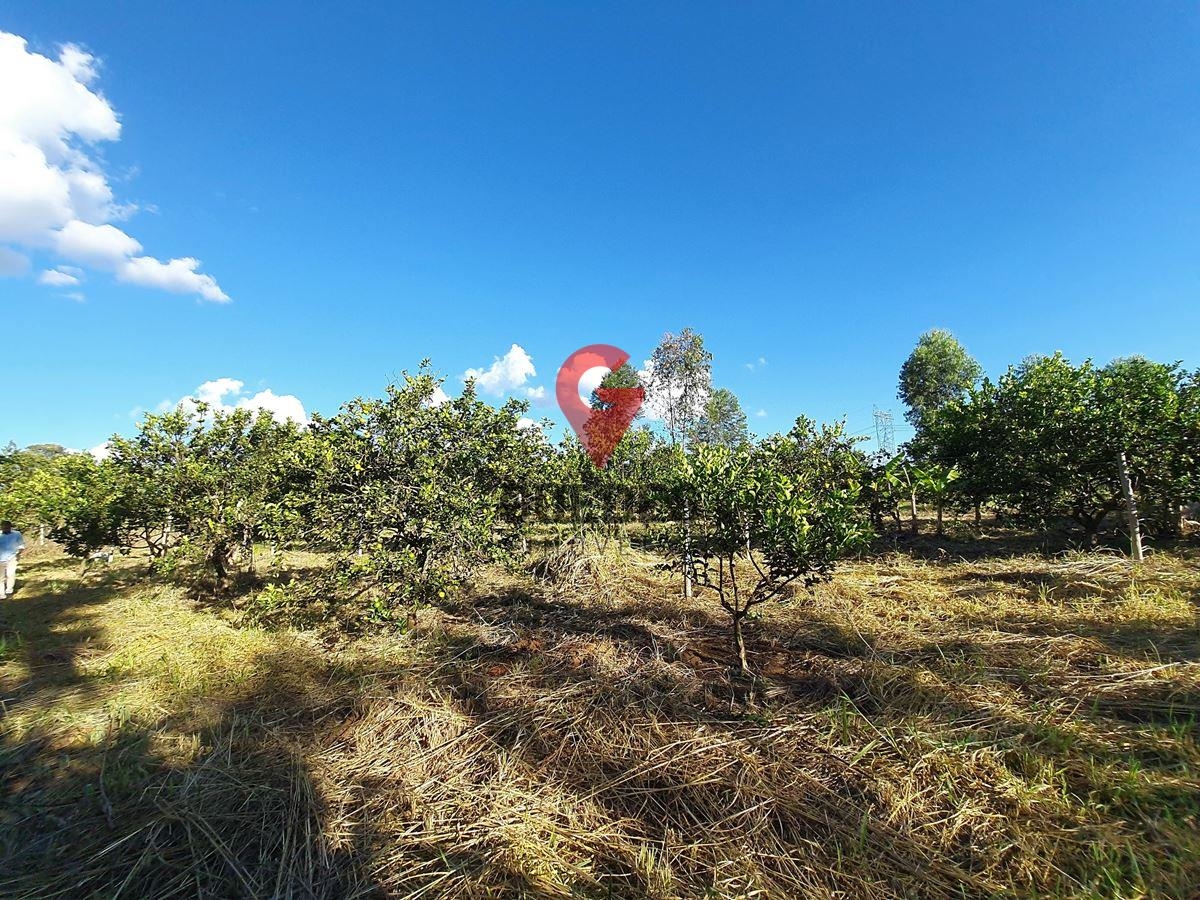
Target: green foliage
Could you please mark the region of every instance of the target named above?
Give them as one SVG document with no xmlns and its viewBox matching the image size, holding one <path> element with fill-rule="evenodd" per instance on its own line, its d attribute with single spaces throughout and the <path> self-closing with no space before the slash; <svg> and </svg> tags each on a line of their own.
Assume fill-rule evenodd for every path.
<svg viewBox="0 0 1200 900">
<path fill-rule="evenodd" d="M 720 388 L 711 391 L 704 405 L 703 413 L 694 426 L 692 432 L 692 440 L 697 443 L 726 447 L 731 449 L 746 444 L 748 440 L 747 418 L 736 395 L 728 389 Z"/>
<path fill-rule="evenodd" d="M 517 422 L 528 405 L 512 400 L 498 410 L 479 400 L 470 384 L 460 397 L 438 404 L 433 400 L 437 382 L 424 366 L 417 375 L 405 374 L 400 384 L 389 387 L 385 398 L 352 400 L 333 418 L 312 423 L 313 451 L 312 519 L 306 532 L 308 545 L 333 553 L 338 573 L 345 581 L 373 591 L 371 602 L 397 606 L 430 600 L 456 586 L 480 564 L 507 558 L 523 544 L 524 526 L 544 495 L 545 459 L 551 450 L 538 430 L 522 428 Z"/>
<path fill-rule="evenodd" d="M 612 534 L 619 526 L 652 517 L 670 455 L 668 446 L 647 427 L 630 428 L 619 442 L 605 468 L 597 468 L 574 435 L 568 434 L 548 461 L 546 483 L 550 514 L 554 519 L 570 523 L 578 534 L 588 529 Z"/>
<path fill-rule="evenodd" d="M 765 450 L 697 445 L 687 453 L 677 452 L 676 491 L 684 497 L 691 511 L 692 532 L 682 536 L 678 546 L 687 550 L 696 585 L 715 592 L 723 609 L 730 614 L 738 671 L 748 670 L 742 622 L 755 606 L 781 596 L 794 582 L 807 586 L 829 577 L 837 560 L 863 547 L 871 534 L 858 503 L 860 486 L 851 478 L 837 487 L 828 473 L 845 471 L 845 460 L 825 458 L 840 453 L 836 441 L 811 443 L 791 450 L 792 473 L 784 473 L 777 464 L 783 453 L 779 445 Z"/>
<path fill-rule="evenodd" d="M 1200 431 L 1197 427 L 1195 378 L 1174 367 L 1136 358 L 1117 361 L 1100 370 L 1087 361 L 1077 367 L 1059 355 L 1032 358 L 1011 369 L 994 385 L 986 381 L 964 400 L 948 403 L 930 424 L 916 445 L 935 462 L 959 469 L 963 493 L 977 502 L 989 495 L 1030 522 L 1046 525 L 1064 517 L 1076 521 L 1092 543 L 1106 515 L 1122 504 L 1116 458 L 1122 449 L 1127 455 L 1138 494 L 1158 499 L 1154 514 L 1163 530 L 1175 530 L 1180 503 L 1195 498 Z"/>
<path fill-rule="evenodd" d="M 949 331 L 934 329 L 923 334 L 914 349 L 901 367 L 898 397 L 908 406 L 906 417 L 919 431 L 927 425 L 937 412 L 949 403 L 962 398 L 975 384 L 982 374 L 982 369 Z"/>
<path fill-rule="evenodd" d="M 243 409 L 212 413 L 204 403 L 188 403 L 161 415 L 147 415 L 136 435 L 128 439 L 117 436 L 110 441 L 109 469 L 114 490 L 115 543 L 126 548 L 143 545 L 156 560 L 168 552 L 210 570 L 222 587 L 236 558 L 252 565 L 253 541 L 285 519 L 282 489 L 296 465 L 300 430 L 294 423 L 278 423 L 266 410 L 255 414 Z"/>
<path fill-rule="evenodd" d="M 616 369 L 607 373 L 601 380 L 597 389 L 592 391 L 589 402 L 592 409 L 603 410 L 611 407 L 599 395 L 598 390 L 618 388 L 622 389 L 644 387 L 637 371 L 627 362 Z M 644 409 L 639 409 L 634 419 L 639 418 L 644 414 Z"/>
</svg>

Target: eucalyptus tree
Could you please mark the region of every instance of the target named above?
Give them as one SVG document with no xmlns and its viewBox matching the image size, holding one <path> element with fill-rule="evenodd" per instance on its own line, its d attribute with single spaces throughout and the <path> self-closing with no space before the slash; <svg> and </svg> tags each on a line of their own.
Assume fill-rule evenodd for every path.
<svg viewBox="0 0 1200 900">
<path fill-rule="evenodd" d="M 685 455 L 689 440 L 702 416 L 711 391 L 711 374 L 712 354 L 704 348 L 703 336 L 685 327 L 678 335 L 667 332 L 653 352 L 647 368 L 646 386 L 650 408 L 663 420 L 671 445 Z M 685 597 L 691 597 L 693 588 L 690 543 L 690 501 L 685 493 L 678 511 L 682 519 L 684 546 L 683 562 L 684 566 L 683 587 Z"/>
<path fill-rule="evenodd" d="M 712 392 L 711 377 L 712 354 L 704 348 L 703 336 L 689 328 L 684 328 L 678 335 L 666 332 L 651 356 L 645 378 L 649 407 L 662 418 L 668 436 L 672 444 L 686 447 L 690 437 L 704 414 L 705 406 Z"/>
</svg>

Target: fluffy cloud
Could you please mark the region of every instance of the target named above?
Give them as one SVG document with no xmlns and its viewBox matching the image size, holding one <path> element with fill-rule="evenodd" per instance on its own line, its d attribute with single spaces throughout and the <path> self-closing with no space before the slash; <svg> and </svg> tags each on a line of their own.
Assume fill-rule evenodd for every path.
<svg viewBox="0 0 1200 900">
<path fill-rule="evenodd" d="M 462 376 L 464 381 L 474 379 L 478 388 L 483 392 L 496 396 L 500 396 L 518 389 L 531 377 L 537 374 L 531 358 L 522 347 L 514 343 L 503 357 L 495 357 L 491 366 L 487 370 L 470 368 Z"/>
<path fill-rule="evenodd" d="M 91 86 L 98 76 L 97 62 L 91 54 L 73 44 L 62 47 L 56 60 L 29 50 L 24 38 L 0 31 L 0 121 L 0 241 L 18 249 L 0 248 L 0 275 L 17 267 L 16 256 L 27 260 L 18 275 L 28 269 L 27 253 L 45 253 L 112 274 L 118 281 L 220 302 L 230 299 L 211 276 L 199 272 L 200 263 L 189 256 L 162 261 L 142 254 L 142 244 L 111 222 L 126 219 L 136 208 L 116 202 L 108 177 L 93 148 L 99 143 L 119 140 L 122 126 L 112 105 Z M 51 275 L 47 285 L 65 286 Z"/>
<path fill-rule="evenodd" d="M 746 369 L 750 371 L 755 371 L 756 369 L 760 369 L 767 366 L 767 361 L 765 357 L 759 356 L 755 362 L 748 362 L 744 364 Z"/>
<path fill-rule="evenodd" d="M 254 412 L 262 410 L 270 412 L 276 420 L 282 422 L 290 420 L 302 425 L 308 424 L 308 417 L 301 401 L 293 395 L 278 395 L 267 388 L 249 397 L 244 391 L 244 382 L 237 379 L 225 377 L 206 382 L 200 385 L 193 394 L 183 398 L 176 404 L 164 404 L 168 409 L 178 405 L 194 406 L 198 403 L 204 403 L 214 412 L 230 412 L 236 409 L 244 409 Z"/>
<path fill-rule="evenodd" d="M 146 287 L 155 288 L 175 293 L 192 293 L 214 302 L 228 301 L 229 297 L 220 289 L 216 281 L 209 275 L 197 272 L 200 262 L 194 258 L 177 258 L 164 263 L 152 257 L 142 256 L 125 260 L 117 266 L 115 274 L 118 280 Z"/>
<path fill-rule="evenodd" d="M 68 287 L 80 284 L 80 270 L 67 266 L 60 266 L 56 268 L 43 271 L 37 279 L 39 284 L 55 287 Z"/>
<path fill-rule="evenodd" d="M 307 424 L 308 417 L 301 401 L 293 395 L 276 395 L 271 390 L 267 389 L 257 393 L 250 397 L 239 399 L 236 407 L 258 412 L 264 410 L 270 412 L 277 421 L 292 421 L 298 424 Z"/>
<path fill-rule="evenodd" d="M 141 244 L 121 230 L 110 224 L 95 225 L 75 220 L 68 223 L 54 234 L 54 248 L 61 255 L 79 263 L 106 269 L 115 269 L 128 259 L 142 250 Z"/>
<path fill-rule="evenodd" d="M 755 418 L 763 418 L 767 417 L 768 413 L 765 409 L 760 408 L 755 414 Z"/>
</svg>

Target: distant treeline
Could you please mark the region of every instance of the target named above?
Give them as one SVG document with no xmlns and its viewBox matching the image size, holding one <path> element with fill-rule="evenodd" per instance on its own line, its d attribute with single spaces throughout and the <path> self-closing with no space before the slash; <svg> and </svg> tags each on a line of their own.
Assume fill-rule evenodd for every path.
<svg viewBox="0 0 1200 900">
<path fill-rule="evenodd" d="M 1042 528 L 1073 520 L 1091 544 L 1123 501 L 1118 459 L 1123 454 L 1151 534 L 1178 536 L 1186 506 L 1200 498 L 1200 374 L 1134 357 L 1099 368 L 1053 356 L 1027 359 L 992 383 L 945 331 L 925 334 L 902 370 L 900 391 L 916 436 L 896 454 L 869 453 L 839 423 L 821 426 L 802 416 L 789 433 L 753 439 L 736 396 L 711 384 L 711 359 L 699 334 L 666 335 L 642 376 L 624 366 L 601 386 L 644 385 L 655 420 L 635 422 L 603 469 L 596 468 L 573 435 L 553 445 L 526 417 L 528 404 L 514 399 L 498 409 L 480 400 L 470 383 L 458 398 L 444 400 L 426 363 L 375 399 L 354 399 L 335 415 L 300 426 L 243 410 L 217 411 L 191 400 L 169 412 L 147 415 L 133 437 L 113 436 L 103 460 L 42 445 L 0 454 L 0 514 L 35 532 L 39 525 L 75 555 L 106 547 L 147 552 L 153 567 L 220 588 L 253 567 L 256 543 L 327 553 L 331 588 L 359 598 L 377 614 L 456 589 L 482 564 L 520 559 L 533 527 L 553 522 L 583 532 L 617 533 L 631 522 L 644 523 L 675 562 L 685 584 L 712 588 L 731 612 L 775 596 L 788 584 L 825 578 L 837 557 L 860 550 L 875 532 L 917 527 L 917 504 L 934 506 L 940 531 L 944 511 L 997 514 Z M 752 596 L 725 596 L 734 565 L 756 567 Z"/>
</svg>

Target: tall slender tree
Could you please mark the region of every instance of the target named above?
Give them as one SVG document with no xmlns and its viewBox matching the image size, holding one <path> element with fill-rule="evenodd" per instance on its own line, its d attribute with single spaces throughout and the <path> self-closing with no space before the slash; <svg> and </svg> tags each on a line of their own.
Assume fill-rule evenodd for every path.
<svg viewBox="0 0 1200 900">
<path fill-rule="evenodd" d="M 672 446 L 686 453 L 688 440 L 701 416 L 711 391 L 711 353 L 704 348 L 703 336 L 689 328 L 685 328 L 677 335 L 667 332 L 653 353 L 648 368 L 647 386 L 651 408 L 663 417 Z M 684 541 L 684 596 L 691 598 L 693 587 L 691 543 L 691 505 L 685 494 L 682 506 Z"/>
</svg>

